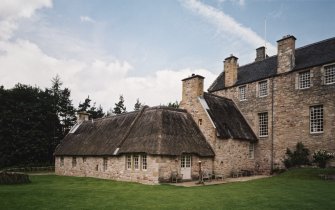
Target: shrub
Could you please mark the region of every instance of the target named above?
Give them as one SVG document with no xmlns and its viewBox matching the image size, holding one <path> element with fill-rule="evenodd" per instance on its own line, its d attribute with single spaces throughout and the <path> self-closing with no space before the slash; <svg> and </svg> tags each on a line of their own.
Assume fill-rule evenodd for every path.
<svg viewBox="0 0 335 210">
<path fill-rule="evenodd" d="M 309 154 L 309 150 L 300 142 L 298 142 L 296 146 L 296 149 L 293 153 L 288 147 L 286 153 L 287 158 L 284 160 L 284 164 L 286 168 L 289 168 L 297 166 L 305 165 L 309 165 L 310 163 L 309 159 L 308 158 Z"/>
<path fill-rule="evenodd" d="M 0 184 L 19 184 L 30 183 L 29 175 L 21 173 L 7 172 L 0 172 Z"/>
<path fill-rule="evenodd" d="M 330 159 L 334 158 L 334 156 L 333 155 L 329 153 L 324 150 L 320 150 L 316 152 L 313 155 L 313 162 L 317 163 L 320 168 L 325 168 L 327 163 Z"/>
</svg>

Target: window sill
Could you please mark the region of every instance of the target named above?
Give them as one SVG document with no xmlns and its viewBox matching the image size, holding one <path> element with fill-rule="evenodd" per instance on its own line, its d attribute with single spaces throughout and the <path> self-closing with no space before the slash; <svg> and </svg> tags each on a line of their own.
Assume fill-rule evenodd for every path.
<svg viewBox="0 0 335 210">
<path fill-rule="evenodd" d="M 264 135 L 266 136 L 259 136 L 259 138 L 268 138 L 269 135 Z"/>
</svg>

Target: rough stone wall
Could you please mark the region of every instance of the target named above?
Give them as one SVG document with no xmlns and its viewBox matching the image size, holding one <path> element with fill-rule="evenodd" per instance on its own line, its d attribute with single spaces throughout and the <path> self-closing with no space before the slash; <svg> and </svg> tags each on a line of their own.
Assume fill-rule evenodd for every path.
<svg viewBox="0 0 335 210">
<path fill-rule="evenodd" d="M 280 73 L 278 74 L 287 72 L 293 69 L 295 61 L 295 37 L 291 36 L 286 37 L 288 38 L 284 38 L 278 41 L 278 63 L 277 72 Z"/>
<path fill-rule="evenodd" d="M 324 149 L 333 152 L 335 151 L 335 84 L 329 85 L 322 85 L 322 79 L 321 66 L 302 70 L 311 70 L 312 76 L 311 80 L 312 86 L 307 89 L 297 89 L 297 74 L 300 72 L 291 72 L 286 74 L 282 74 L 274 78 L 273 110 L 274 122 L 273 140 L 274 154 L 274 167 L 283 167 L 283 161 L 285 157 L 286 148 L 294 149 L 297 142 L 302 142 L 312 153 L 317 150 Z M 243 101 L 239 101 L 239 91 L 238 87 L 233 87 L 218 91 L 213 94 L 215 94 L 233 99 L 257 135 L 259 132 L 258 117 L 258 113 L 264 112 L 268 112 L 269 122 L 269 135 L 266 137 L 259 137 L 259 142 L 255 147 L 255 161 L 260 164 L 260 168 L 265 171 L 271 169 L 272 125 L 272 79 L 269 79 L 269 87 L 268 96 L 261 98 L 257 96 L 257 86 L 259 81 L 247 84 L 247 100 Z M 323 105 L 324 111 L 324 132 L 319 134 L 310 134 L 310 106 L 314 105 Z"/>
<path fill-rule="evenodd" d="M 224 62 L 225 80 L 225 84 L 227 87 L 232 86 L 234 85 L 237 80 L 237 68 L 238 70 L 237 58 L 233 56 L 229 56 L 231 57 L 226 58 Z"/>
<path fill-rule="evenodd" d="M 85 177 L 91 177 L 116 180 L 119 181 L 126 181 L 137 182 L 147 184 L 157 184 L 160 182 L 169 182 L 171 179 L 171 172 L 176 171 L 180 174 L 180 157 L 172 156 L 151 156 L 147 155 L 147 170 L 126 170 L 126 156 L 108 157 L 107 170 L 104 170 L 103 165 L 103 157 L 86 157 L 85 163 L 83 157 L 76 157 L 77 163 L 75 167 L 72 167 L 72 157 L 64 157 L 64 165 L 61 167 L 61 157 L 55 157 L 55 171 L 57 175 Z M 212 158 L 198 157 L 193 154 L 191 164 L 191 170 L 192 178 L 198 178 L 198 161 L 201 160 L 203 164 L 203 169 L 212 171 Z"/>
</svg>

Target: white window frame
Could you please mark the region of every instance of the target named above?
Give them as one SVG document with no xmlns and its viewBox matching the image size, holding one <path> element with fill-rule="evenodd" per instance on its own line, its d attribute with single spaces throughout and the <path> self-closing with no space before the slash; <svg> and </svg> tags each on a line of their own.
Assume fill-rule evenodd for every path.
<svg viewBox="0 0 335 210">
<path fill-rule="evenodd" d="M 258 97 L 264 97 L 268 96 L 268 87 L 269 89 L 268 84 L 268 80 L 264 80 L 259 82 L 258 83 Z M 264 86 L 261 85 L 266 84 L 266 89 L 264 92 Z"/>
<path fill-rule="evenodd" d="M 147 162 L 147 155 L 146 154 L 142 154 L 141 157 L 141 162 L 142 166 L 141 164 L 141 169 L 145 171 L 147 170 L 147 165 L 148 167 Z"/>
<path fill-rule="evenodd" d="M 298 74 L 298 88 L 301 89 L 307 89 L 311 87 L 311 78 L 312 76 L 310 70 L 306 71 L 300 72 Z"/>
<path fill-rule="evenodd" d="M 324 131 L 324 110 L 323 105 L 316 105 L 310 107 L 310 133 L 313 134 L 323 133 Z"/>
<path fill-rule="evenodd" d="M 254 151 L 255 149 L 254 148 L 255 144 L 253 143 L 249 143 L 248 152 L 248 158 L 250 159 L 254 159 Z"/>
<path fill-rule="evenodd" d="M 241 86 L 239 88 L 239 99 L 240 101 L 244 101 L 247 100 L 246 95 L 247 90 L 247 86 L 245 85 Z"/>
<path fill-rule="evenodd" d="M 267 137 L 269 134 L 269 123 L 268 112 L 261 112 L 263 113 L 258 113 L 259 130 L 259 137 Z"/>
<path fill-rule="evenodd" d="M 139 170 L 140 168 L 140 155 L 136 154 L 134 154 L 133 157 L 133 164 L 134 170 Z"/>
<path fill-rule="evenodd" d="M 335 63 L 333 64 L 327 65 L 323 67 L 324 75 L 324 84 L 328 85 L 335 84 Z M 327 80 L 329 76 L 331 79 L 330 83 L 328 80 L 327 82 Z M 328 69 L 330 72 L 332 73 L 328 73 Z"/>
<path fill-rule="evenodd" d="M 126 155 L 126 170 L 132 170 L 132 155 Z"/>
<path fill-rule="evenodd" d="M 107 171 L 108 167 L 108 157 L 104 157 L 103 160 L 103 171 Z"/>
</svg>

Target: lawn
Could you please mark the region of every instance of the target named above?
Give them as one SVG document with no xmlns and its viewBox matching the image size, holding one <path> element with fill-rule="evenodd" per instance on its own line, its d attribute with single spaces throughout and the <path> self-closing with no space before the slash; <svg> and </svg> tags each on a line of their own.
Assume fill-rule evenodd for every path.
<svg viewBox="0 0 335 210">
<path fill-rule="evenodd" d="M 335 173 L 335 169 L 296 169 L 274 177 L 239 183 L 232 183 L 220 185 L 206 186 L 188 188 L 165 185 L 150 186 L 134 183 L 120 182 L 90 178 L 64 177 L 52 175 L 42 176 L 34 175 L 30 176 L 32 183 L 23 185 L 0 185 L 0 209 L 156 209 L 190 209 L 194 210 L 199 209 L 259 209 L 297 209 L 301 210 L 314 209 L 335 209 L 335 181 L 327 181 L 321 180 L 317 175 L 321 173 Z"/>
</svg>

